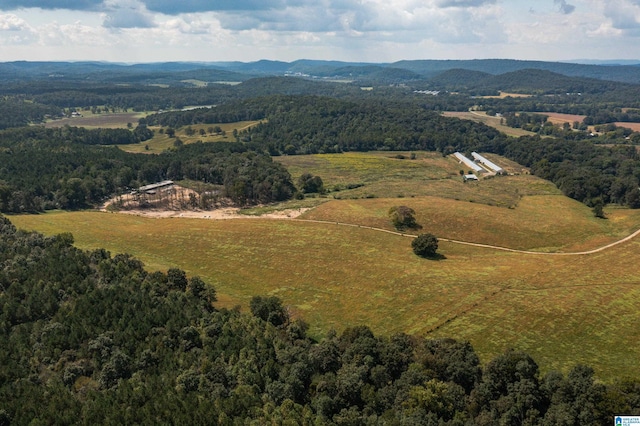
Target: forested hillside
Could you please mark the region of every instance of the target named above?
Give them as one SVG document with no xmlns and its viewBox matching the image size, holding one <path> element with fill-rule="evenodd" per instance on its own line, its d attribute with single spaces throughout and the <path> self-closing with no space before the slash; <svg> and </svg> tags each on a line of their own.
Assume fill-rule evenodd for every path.
<svg viewBox="0 0 640 426">
<path fill-rule="evenodd" d="M 74 247 L 70 233 L 51 237 L 16 230 L 6 218 L 0 217 L 0 423 L 4 424 L 254 424 L 319 424 L 478 425 L 508 424 L 551 425 L 565 424 L 598 425 L 613 423 L 613 414 L 640 411 L 640 381 L 628 380 L 607 384 L 596 382 L 589 366 L 575 365 L 566 375 L 553 371 L 542 375 L 533 359 L 524 352 L 508 351 L 483 365 L 469 344 L 447 339 L 431 340 L 409 335 L 375 336 L 365 325 L 347 329 L 338 335 L 332 331 L 320 342 L 309 339 L 303 319 L 290 317 L 283 301 L 273 297 L 253 297 L 250 306 L 251 313 L 215 309 L 215 289 L 197 277 L 188 277 L 179 269 L 150 273 L 145 271 L 140 262 L 126 255 L 113 256 L 104 250 L 82 251 Z"/>
<path fill-rule="evenodd" d="M 273 154 L 303 154 L 331 152 L 377 150 L 425 150 L 449 153 L 464 147 L 480 147 L 495 140 L 504 140 L 505 136 L 494 129 L 481 124 L 445 117 L 414 104 L 379 100 L 343 100 L 317 96 L 272 96 L 251 99 L 214 108 L 174 112 L 151 115 L 141 122 L 147 125 L 178 126 L 211 122 L 230 122 L 244 120 L 266 120 L 246 133 L 247 139 Z"/>
</svg>

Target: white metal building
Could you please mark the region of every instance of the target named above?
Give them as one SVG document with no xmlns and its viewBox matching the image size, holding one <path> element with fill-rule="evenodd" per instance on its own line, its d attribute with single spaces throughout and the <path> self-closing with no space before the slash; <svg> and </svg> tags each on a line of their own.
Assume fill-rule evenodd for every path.
<svg viewBox="0 0 640 426">
<path fill-rule="evenodd" d="M 503 169 L 497 165 L 476 152 L 472 152 L 472 156 L 474 160 L 486 166 L 495 172 L 499 174 L 504 173 L 504 169 Z"/>
<path fill-rule="evenodd" d="M 455 152 L 453 155 L 461 162 L 471 169 L 476 172 L 481 172 L 485 170 L 483 169 L 471 160 L 464 155 L 459 152 Z"/>
</svg>

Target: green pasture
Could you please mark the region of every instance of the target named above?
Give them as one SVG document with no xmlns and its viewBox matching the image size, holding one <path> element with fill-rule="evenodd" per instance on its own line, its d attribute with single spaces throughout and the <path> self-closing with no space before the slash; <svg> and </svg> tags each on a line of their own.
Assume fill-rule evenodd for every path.
<svg viewBox="0 0 640 426">
<path fill-rule="evenodd" d="M 416 160 L 410 160 L 411 152 L 351 152 L 340 154 L 328 154 L 274 157 L 274 160 L 286 166 L 295 182 L 302 173 L 310 173 L 321 177 L 328 192 L 327 199 L 383 198 L 407 198 L 425 196 L 432 196 L 505 207 L 516 206 L 523 195 L 560 195 L 561 193 L 552 183 L 526 174 L 526 169 L 500 157 L 495 160 L 508 170 L 512 169 L 520 174 L 509 176 L 498 176 L 482 179 L 478 182 L 464 183 L 460 175 L 460 170 L 467 171 L 454 157 L 431 152 L 415 152 Z M 406 157 L 398 159 L 398 155 Z"/>
<path fill-rule="evenodd" d="M 588 207 L 566 197 L 557 195 L 537 195 L 523 197 L 516 208 L 507 208 L 436 197 L 420 197 L 401 199 L 382 198 L 378 199 L 337 200 L 322 204 L 300 217 L 306 219 L 355 224 L 393 230 L 387 213 L 392 206 L 405 205 L 414 210 L 417 223 L 423 228 L 404 231 L 411 234 L 430 232 L 441 238 L 493 245 L 507 248 L 545 252 L 566 252 L 590 250 L 618 240 L 640 228 L 640 212 L 624 209 L 607 209 L 608 220 L 596 219 Z"/>
<path fill-rule="evenodd" d="M 640 241 L 631 241 L 597 254 L 572 257 L 518 254 L 441 242 L 439 252 L 446 258 L 438 261 L 419 258 L 412 254 L 409 238 L 355 226 L 289 220 L 247 219 L 226 220 L 184 219 L 155 219 L 115 213 L 87 212 L 55 212 L 39 215 L 10 216 L 19 228 L 38 230 L 47 234 L 73 232 L 77 246 L 87 249 L 103 247 L 114 253 L 127 252 L 139 258 L 152 270 L 180 267 L 190 275 L 199 275 L 218 289 L 219 306 L 246 308 L 253 295 L 278 295 L 296 317 L 301 317 L 311 324 L 311 333 L 319 337 L 332 328 L 341 330 L 349 326 L 367 324 L 376 332 L 386 334 L 398 332 L 471 340 L 484 361 L 510 347 L 530 351 L 544 370 L 555 368 L 565 371 L 577 363 L 586 363 L 594 367 L 599 377 L 608 380 L 623 376 L 640 356 L 640 347 L 634 344 L 640 337 L 636 325 L 640 316 L 635 306 L 640 295 L 640 271 L 635 267 Z M 639 217 L 620 211 L 620 233 Z M 576 245 L 567 234 L 564 246 Z"/>
<path fill-rule="evenodd" d="M 231 142 L 235 141 L 233 134 L 234 129 L 240 132 L 249 128 L 259 123 L 261 121 L 242 121 L 242 122 L 211 124 L 202 124 L 189 126 L 196 132 L 192 135 L 187 135 L 187 127 L 182 127 L 175 130 L 175 137 L 170 137 L 164 132 L 166 128 L 160 134 L 161 127 L 157 126 L 149 126 L 155 133 L 152 139 L 137 144 L 123 145 L 119 145 L 120 149 L 128 152 L 137 153 L 159 153 L 175 146 L 176 140 L 179 139 L 185 144 L 194 143 L 198 141 L 207 142 Z M 208 128 L 219 126 L 225 134 L 208 133 Z M 204 135 L 200 134 L 201 129 L 205 131 Z"/>
</svg>

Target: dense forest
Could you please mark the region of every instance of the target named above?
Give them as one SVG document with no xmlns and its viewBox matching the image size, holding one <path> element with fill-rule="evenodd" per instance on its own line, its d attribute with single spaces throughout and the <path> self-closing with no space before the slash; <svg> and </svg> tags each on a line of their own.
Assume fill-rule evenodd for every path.
<svg viewBox="0 0 640 426">
<path fill-rule="evenodd" d="M 123 253 L 113 256 L 105 250 L 82 251 L 74 247 L 70 233 L 51 237 L 16 230 L 10 221 L 0 215 L 0 424 L 218 424 L 222 425 L 273 424 L 507 425 L 612 425 L 614 413 L 631 413 L 640 411 L 640 381 L 624 380 L 606 384 L 596 381 L 591 367 L 576 364 L 565 374 L 553 370 L 542 375 L 535 361 L 526 353 L 509 350 L 482 365 L 472 346 L 466 342 L 405 335 L 377 336 L 364 325 L 332 332 L 318 342 L 306 335 L 307 326 L 301 318 L 291 318 L 284 302 L 274 297 L 253 297 L 249 313 L 215 308 L 216 292 L 211 285 L 178 269 L 148 273 L 139 261 Z"/>
<path fill-rule="evenodd" d="M 57 117 L 62 115 L 61 109 L 55 106 L 47 105 L 31 102 L 26 102 L 23 100 L 14 98 L 0 99 L 0 130 L 15 127 L 23 127 L 33 123 L 40 123 L 44 121 L 46 117 Z"/>
<path fill-rule="evenodd" d="M 375 150 L 425 150 L 449 153 L 466 146 L 480 146 L 496 139 L 506 139 L 498 131 L 484 125 L 442 116 L 412 103 L 372 100 L 345 100 L 316 96 L 277 96 L 255 98 L 218 107 L 150 115 L 141 122 L 145 124 L 175 127 L 210 122 L 230 122 L 242 120 L 266 120 L 244 134 L 246 141 L 254 143 L 272 154 L 304 154 Z"/>
</svg>

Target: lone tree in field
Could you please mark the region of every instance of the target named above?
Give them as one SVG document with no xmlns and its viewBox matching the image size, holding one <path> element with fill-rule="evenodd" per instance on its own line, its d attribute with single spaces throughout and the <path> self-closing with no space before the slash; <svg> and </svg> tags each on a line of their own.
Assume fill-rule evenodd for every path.
<svg viewBox="0 0 640 426">
<path fill-rule="evenodd" d="M 390 219 L 392 223 L 397 230 L 403 230 L 408 229 L 419 228 L 419 226 L 416 222 L 415 216 L 415 211 L 409 207 L 405 206 L 395 206 L 391 207 L 388 213 Z"/>
<path fill-rule="evenodd" d="M 320 176 L 315 176 L 309 173 L 303 173 L 298 180 L 298 186 L 302 193 L 318 193 L 322 194 L 325 193 L 325 190 L 323 182 Z"/>
<path fill-rule="evenodd" d="M 432 234 L 428 233 L 420 234 L 420 235 L 412 241 L 412 247 L 415 254 L 419 256 L 428 258 L 435 257 L 438 247 L 438 239 Z"/>
</svg>

